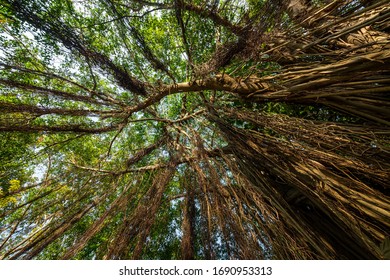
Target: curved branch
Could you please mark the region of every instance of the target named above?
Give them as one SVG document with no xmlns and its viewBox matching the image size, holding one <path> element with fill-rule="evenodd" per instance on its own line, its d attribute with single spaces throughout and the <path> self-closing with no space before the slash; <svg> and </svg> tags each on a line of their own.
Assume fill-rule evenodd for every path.
<svg viewBox="0 0 390 280">
<path fill-rule="evenodd" d="M 79 133 L 94 134 L 98 134 L 107 132 L 112 131 L 117 129 L 118 125 L 105 126 L 98 128 L 84 127 L 78 124 L 52 126 L 46 125 L 29 125 L 27 124 L 23 125 L 13 124 L 9 126 L 0 123 L 0 132 L 16 132 L 16 131 L 29 133 L 40 132 L 57 133 L 61 132 L 66 133 Z"/>
<path fill-rule="evenodd" d="M 0 112 L 14 113 L 19 112 L 23 113 L 28 112 L 39 116 L 51 114 L 66 116 L 101 116 L 103 117 L 119 115 L 123 111 L 113 110 L 109 111 L 99 110 L 82 110 L 72 109 L 52 108 L 48 108 L 37 106 L 26 104 L 14 104 L 6 102 L 0 102 Z"/>
<path fill-rule="evenodd" d="M 101 102 L 94 99 L 89 96 L 84 95 L 80 95 L 59 90 L 38 86 L 32 85 L 28 83 L 17 81 L 2 79 L 0 77 L 0 84 L 2 84 L 6 86 L 28 91 L 33 92 L 38 94 L 42 94 L 54 96 L 61 99 L 77 101 L 101 105 L 105 105 L 107 104 Z"/>
</svg>

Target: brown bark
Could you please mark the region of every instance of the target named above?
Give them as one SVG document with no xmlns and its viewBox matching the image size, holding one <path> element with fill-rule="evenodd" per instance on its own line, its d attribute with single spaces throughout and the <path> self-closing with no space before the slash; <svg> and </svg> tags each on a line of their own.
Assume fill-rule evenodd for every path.
<svg viewBox="0 0 390 280">
<path fill-rule="evenodd" d="M 162 198 L 166 187 L 174 172 L 174 166 L 169 166 L 169 167 L 159 171 L 153 181 L 147 192 L 141 199 L 135 209 L 132 209 L 130 214 L 123 213 L 126 215 L 123 220 L 122 226 L 118 230 L 114 239 L 111 243 L 108 252 L 104 257 L 104 259 L 127 259 L 130 257 L 133 259 L 139 259 L 146 241 L 147 236 L 149 235 L 156 217 L 156 214 L 162 202 Z M 133 246 L 133 250 L 130 255 L 129 249 Z M 131 200 L 128 205 L 131 206 Z"/>
<path fill-rule="evenodd" d="M 194 250 L 195 234 L 194 222 L 195 216 L 195 211 L 194 190 L 190 186 L 185 196 L 185 200 L 182 226 L 183 235 L 181 243 L 181 258 L 185 260 L 193 260 L 195 254 Z"/>
</svg>

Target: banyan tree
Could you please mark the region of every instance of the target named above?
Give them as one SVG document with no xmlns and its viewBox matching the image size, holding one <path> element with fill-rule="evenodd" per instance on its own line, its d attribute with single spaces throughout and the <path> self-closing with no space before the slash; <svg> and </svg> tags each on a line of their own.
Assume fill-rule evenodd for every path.
<svg viewBox="0 0 390 280">
<path fill-rule="evenodd" d="M 195 0 L 0 0 L 0 259 L 382 259 L 381 243 L 390 235 L 390 5 L 388 0 Z"/>
</svg>

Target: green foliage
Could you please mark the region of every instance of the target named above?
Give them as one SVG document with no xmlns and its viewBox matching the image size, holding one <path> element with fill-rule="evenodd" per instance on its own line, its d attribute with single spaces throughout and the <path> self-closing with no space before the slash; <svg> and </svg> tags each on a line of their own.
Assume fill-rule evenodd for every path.
<svg viewBox="0 0 390 280">
<path fill-rule="evenodd" d="M 33 144 L 37 137 L 37 136 L 33 134 L 11 133 L 1 133 L 0 142 L 0 186 L 4 193 L 9 192 L 10 185 L 16 188 L 16 184 L 9 183 L 18 180 L 20 187 L 20 182 L 27 181 L 31 173 L 31 166 L 28 164 L 33 154 Z"/>
<path fill-rule="evenodd" d="M 323 106 L 304 105 L 283 103 L 277 102 L 268 102 L 260 107 L 262 111 L 269 113 L 284 114 L 293 117 L 297 117 L 306 119 L 311 120 L 315 120 L 328 122 L 347 123 L 362 123 L 365 121 L 360 118 L 342 113 L 331 109 L 327 107 Z"/>
<path fill-rule="evenodd" d="M 386 211 L 385 207 L 371 212 L 372 201 L 361 205 L 362 197 L 373 196 L 373 201 L 387 205 L 379 194 L 386 194 L 388 136 L 386 56 L 366 57 L 361 47 L 345 48 L 346 42 L 336 42 L 348 34 L 336 35 L 341 26 L 328 30 L 299 27 L 287 9 L 286 1 L 223 1 L 25 0 L 3 0 L 0 5 L 0 238 L 0 259 L 59 259 L 65 256 L 75 259 L 131 258 L 140 250 L 139 257 L 145 259 L 177 259 L 183 257 L 187 199 L 191 202 L 190 224 L 193 228 L 190 238 L 193 259 L 266 258 L 311 258 L 331 255 L 314 250 L 330 247 L 335 252 L 347 244 L 374 244 L 383 232 L 383 220 L 374 220 Z M 323 219 L 340 232 L 348 232 L 357 220 L 374 233 L 367 240 L 341 239 L 341 245 L 312 221 Z M 353 12 L 357 1 L 352 1 L 341 14 Z M 319 44 L 297 50 L 296 44 L 310 44 L 319 40 Z M 142 219 L 154 208 L 152 224 Z M 308 1 L 321 8 L 329 1 Z M 343 55 L 352 59 L 340 65 L 337 60 Z M 319 240 L 301 231 L 308 227 Z M 334 104 L 340 99 L 349 105 L 343 108 Z M 345 187 L 353 195 L 352 203 L 343 191 Z M 340 9 L 328 14 L 336 19 Z M 117 248 L 116 240 L 128 242 Z M 368 212 L 371 217 L 359 218 L 363 212 Z M 342 196 L 343 203 L 331 204 Z M 385 28 L 379 21 L 374 29 Z M 356 70 L 346 71 L 363 61 Z M 343 205 L 345 216 L 337 211 Z M 322 36 L 337 36 L 330 41 Z"/>
</svg>

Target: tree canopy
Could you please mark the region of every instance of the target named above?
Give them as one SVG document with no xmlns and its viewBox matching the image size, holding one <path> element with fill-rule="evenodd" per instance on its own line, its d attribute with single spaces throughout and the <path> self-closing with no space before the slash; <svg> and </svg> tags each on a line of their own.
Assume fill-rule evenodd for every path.
<svg viewBox="0 0 390 280">
<path fill-rule="evenodd" d="M 0 259 L 382 259 L 381 243 L 390 233 L 390 98 L 390 6 L 387 0 L 76 0 L 0 0 Z"/>
</svg>

